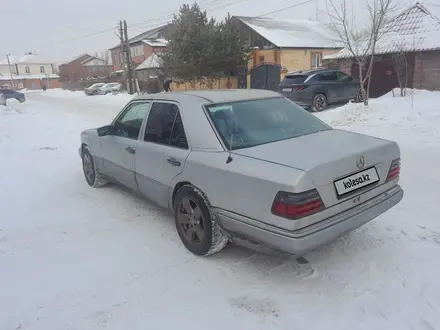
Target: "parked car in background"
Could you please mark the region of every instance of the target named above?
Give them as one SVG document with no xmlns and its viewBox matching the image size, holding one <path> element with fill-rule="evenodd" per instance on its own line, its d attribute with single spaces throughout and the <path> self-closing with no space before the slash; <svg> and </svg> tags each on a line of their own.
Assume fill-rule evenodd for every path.
<svg viewBox="0 0 440 330">
<path fill-rule="evenodd" d="M 275 92 L 262 90 L 226 90 L 152 94 L 134 97 L 108 126 L 82 131 L 79 150 L 86 181 L 91 187 L 98 187 L 108 182 L 117 182 L 143 195 L 161 206 L 173 211 L 178 235 L 187 249 L 197 255 L 207 255 L 220 251 L 231 240 L 242 237 L 265 246 L 297 255 L 301 255 L 368 222 L 396 205 L 403 198 L 403 191 L 398 184 L 400 169 L 400 150 L 397 143 L 357 133 L 334 129 L 288 99 Z"/>
<path fill-rule="evenodd" d="M 85 94 L 88 95 L 96 95 L 98 94 L 98 90 L 106 84 L 102 83 L 95 83 L 89 87 L 84 89 Z"/>
<path fill-rule="evenodd" d="M 11 89 L 5 89 L 1 88 L 0 91 L 3 95 L 6 100 L 9 99 L 15 99 L 21 103 L 25 102 L 26 100 L 25 94 Z"/>
<path fill-rule="evenodd" d="M 321 70 L 299 71 L 286 74 L 286 75 L 279 85 L 279 92 L 302 107 L 316 111 L 321 111 L 327 108 L 327 106 L 334 103 L 346 102 L 353 100 L 358 102 L 362 100 L 362 95 L 360 91 L 360 84 L 358 80 L 338 70 L 322 69 Z"/>
<path fill-rule="evenodd" d="M 109 93 L 115 92 L 119 92 L 121 88 L 121 84 L 119 83 L 108 83 L 99 88 L 98 90 L 98 94 L 101 95 L 105 95 Z"/>
<path fill-rule="evenodd" d="M 2 105 L 6 106 L 6 99 L 3 94 L 3 93 L 0 92 L 0 105 Z"/>
</svg>

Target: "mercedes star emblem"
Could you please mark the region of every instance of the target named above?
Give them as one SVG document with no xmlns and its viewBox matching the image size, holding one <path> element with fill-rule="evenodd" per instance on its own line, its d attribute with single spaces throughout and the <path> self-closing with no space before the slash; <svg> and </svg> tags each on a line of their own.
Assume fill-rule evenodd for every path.
<svg viewBox="0 0 440 330">
<path fill-rule="evenodd" d="M 357 166 L 360 170 L 361 169 L 363 168 L 365 164 L 365 160 L 363 156 L 360 156 L 358 160 L 357 161 Z"/>
</svg>

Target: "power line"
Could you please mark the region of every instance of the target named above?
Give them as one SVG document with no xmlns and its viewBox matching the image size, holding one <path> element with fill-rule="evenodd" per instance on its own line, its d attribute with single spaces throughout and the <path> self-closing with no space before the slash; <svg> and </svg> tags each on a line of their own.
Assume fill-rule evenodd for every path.
<svg viewBox="0 0 440 330">
<path fill-rule="evenodd" d="M 307 0 L 293 5 L 291 5 L 287 6 L 274 11 L 263 14 L 258 16 L 257 18 L 263 17 L 269 15 L 280 12 L 281 11 L 285 11 L 283 10 L 289 9 L 306 4 L 316 0 Z"/>
</svg>

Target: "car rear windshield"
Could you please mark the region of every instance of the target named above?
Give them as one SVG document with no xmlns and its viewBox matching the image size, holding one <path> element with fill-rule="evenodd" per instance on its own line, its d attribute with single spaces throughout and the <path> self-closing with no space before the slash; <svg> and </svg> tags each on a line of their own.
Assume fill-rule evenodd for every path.
<svg viewBox="0 0 440 330">
<path fill-rule="evenodd" d="M 287 85 L 300 84 L 304 82 L 307 77 L 306 75 L 288 75 L 286 76 L 285 76 L 281 83 L 281 85 Z"/>
<path fill-rule="evenodd" d="M 283 97 L 253 100 L 219 104 L 213 104 L 206 107 L 211 118 L 217 130 L 228 149 L 240 149 L 273 142 L 297 137 L 331 129 L 332 128 L 313 115 L 301 108 L 291 101 Z"/>
</svg>

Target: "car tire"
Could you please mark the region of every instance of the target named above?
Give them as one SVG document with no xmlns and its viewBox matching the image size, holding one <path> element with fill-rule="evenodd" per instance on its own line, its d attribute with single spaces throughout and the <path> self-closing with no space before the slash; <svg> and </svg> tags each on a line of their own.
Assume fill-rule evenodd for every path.
<svg viewBox="0 0 440 330">
<path fill-rule="evenodd" d="M 325 94 L 319 93 L 317 94 L 316 94 L 313 100 L 313 103 L 312 108 L 314 112 L 320 112 L 326 109 L 327 107 L 327 98 Z"/>
<path fill-rule="evenodd" d="M 97 172 L 95 164 L 92 156 L 87 146 L 82 149 L 82 160 L 83 170 L 85 177 L 86 181 L 88 185 L 94 188 L 97 188 L 102 186 L 106 184 L 107 183 L 106 181 L 99 172 Z"/>
<path fill-rule="evenodd" d="M 187 249 L 194 254 L 200 256 L 208 256 L 221 251 L 228 244 L 228 239 L 221 229 L 217 221 L 217 216 L 213 211 L 205 195 L 195 187 L 191 185 L 185 185 L 177 191 L 174 201 L 174 213 L 176 228 L 179 236 L 182 242 Z"/>
</svg>

